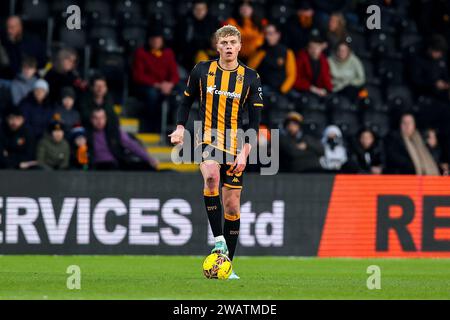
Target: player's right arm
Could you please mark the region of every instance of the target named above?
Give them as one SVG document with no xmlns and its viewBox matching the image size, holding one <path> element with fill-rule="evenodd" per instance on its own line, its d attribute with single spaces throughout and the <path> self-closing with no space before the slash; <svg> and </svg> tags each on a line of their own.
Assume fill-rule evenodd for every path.
<svg viewBox="0 0 450 320">
<path fill-rule="evenodd" d="M 183 98 L 177 114 L 177 125 L 176 130 L 169 135 L 171 139 L 171 143 L 176 145 L 183 143 L 185 125 L 188 120 L 190 109 L 194 100 L 198 97 L 200 88 L 200 76 L 201 74 L 199 70 L 201 63 L 198 63 L 193 69 L 188 79 L 187 85 L 183 95 Z"/>
</svg>

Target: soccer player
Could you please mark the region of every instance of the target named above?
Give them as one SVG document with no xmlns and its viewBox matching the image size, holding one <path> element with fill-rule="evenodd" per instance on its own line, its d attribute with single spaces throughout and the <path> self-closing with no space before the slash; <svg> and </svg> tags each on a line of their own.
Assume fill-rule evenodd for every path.
<svg viewBox="0 0 450 320">
<path fill-rule="evenodd" d="M 202 134 L 197 146 L 203 151 L 200 168 L 204 181 L 204 200 L 209 222 L 215 239 L 215 248 L 211 251 L 226 254 L 232 261 L 236 248 L 240 226 L 240 203 L 243 175 L 251 149 L 256 147 L 256 137 L 259 127 L 263 102 L 260 78 L 256 71 L 242 64 L 237 58 L 242 45 L 240 33 L 236 27 L 227 24 L 216 31 L 215 36 L 219 58 L 199 63 L 195 66 L 189 77 L 183 100 L 178 110 L 176 130 L 170 135 L 172 144 L 183 144 L 185 125 L 188 119 L 190 107 L 196 98 L 200 100 L 200 115 L 202 123 Z M 254 129 L 254 138 L 240 139 L 237 133 L 242 127 L 242 116 L 244 109 L 248 109 L 249 123 L 249 129 Z M 222 229 L 222 203 L 225 221 Z M 229 279 L 240 279 L 234 272 Z M 219 185 L 222 191 L 222 202 L 219 192 Z M 231 157 L 232 161 L 227 161 Z"/>
</svg>

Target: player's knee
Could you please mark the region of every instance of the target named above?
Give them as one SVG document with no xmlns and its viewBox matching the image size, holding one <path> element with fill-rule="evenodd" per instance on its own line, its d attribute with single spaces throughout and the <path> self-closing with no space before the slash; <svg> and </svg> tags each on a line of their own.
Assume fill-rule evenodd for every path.
<svg viewBox="0 0 450 320">
<path fill-rule="evenodd" d="M 237 202 L 230 199 L 231 200 L 226 200 L 224 204 L 225 212 L 229 215 L 235 217 L 239 216 L 240 212 L 239 205 Z"/>
<path fill-rule="evenodd" d="M 219 175 L 214 173 L 209 173 L 211 174 L 206 175 L 205 180 L 205 187 L 211 191 L 213 191 L 217 189 L 219 184 Z"/>
</svg>

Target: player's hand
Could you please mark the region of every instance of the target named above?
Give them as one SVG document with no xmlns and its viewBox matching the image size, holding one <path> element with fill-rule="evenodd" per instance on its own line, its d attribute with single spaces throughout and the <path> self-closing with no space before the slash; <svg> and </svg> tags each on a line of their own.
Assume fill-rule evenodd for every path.
<svg viewBox="0 0 450 320">
<path fill-rule="evenodd" d="M 169 135 L 168 135 L 171 139 L 171 143 L 175 145 L 181 145 L 183 144 L 184 134 L 184 126 L 180 125 L 178 125 L 175 131 Z"/>
<path fill-rule="evenodd" d="M 233 170 L 232 172 L 235 173 L 240 173 L 244 171 L 246 166 L 247 158 L 247 156 L 243 153 L 242 152 L 237 155 L 233 164 L 234 169 Z"/>
</svg>

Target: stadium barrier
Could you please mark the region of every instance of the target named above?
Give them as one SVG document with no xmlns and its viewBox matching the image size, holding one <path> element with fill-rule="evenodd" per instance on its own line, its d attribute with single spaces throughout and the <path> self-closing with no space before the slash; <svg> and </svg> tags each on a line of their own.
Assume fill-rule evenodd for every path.
<svg viewBox="0 0 450 320">
<path fill-rule="evenodd" d="M 201 176 L 197 174 L 131 172 L 90 172 L 0 171 L 0 254 L 188 254 L 203 255 L 210 250 L 212 239 L 203 205 Z M 445 177 L 314 175 L 291 175 L 263 176 L 248 174 L 245 178 L 242 197 L 240 242 L 237 255 L 265 255 L 343 257 L 450 257 L 450 179 Z"/>
</svg>

